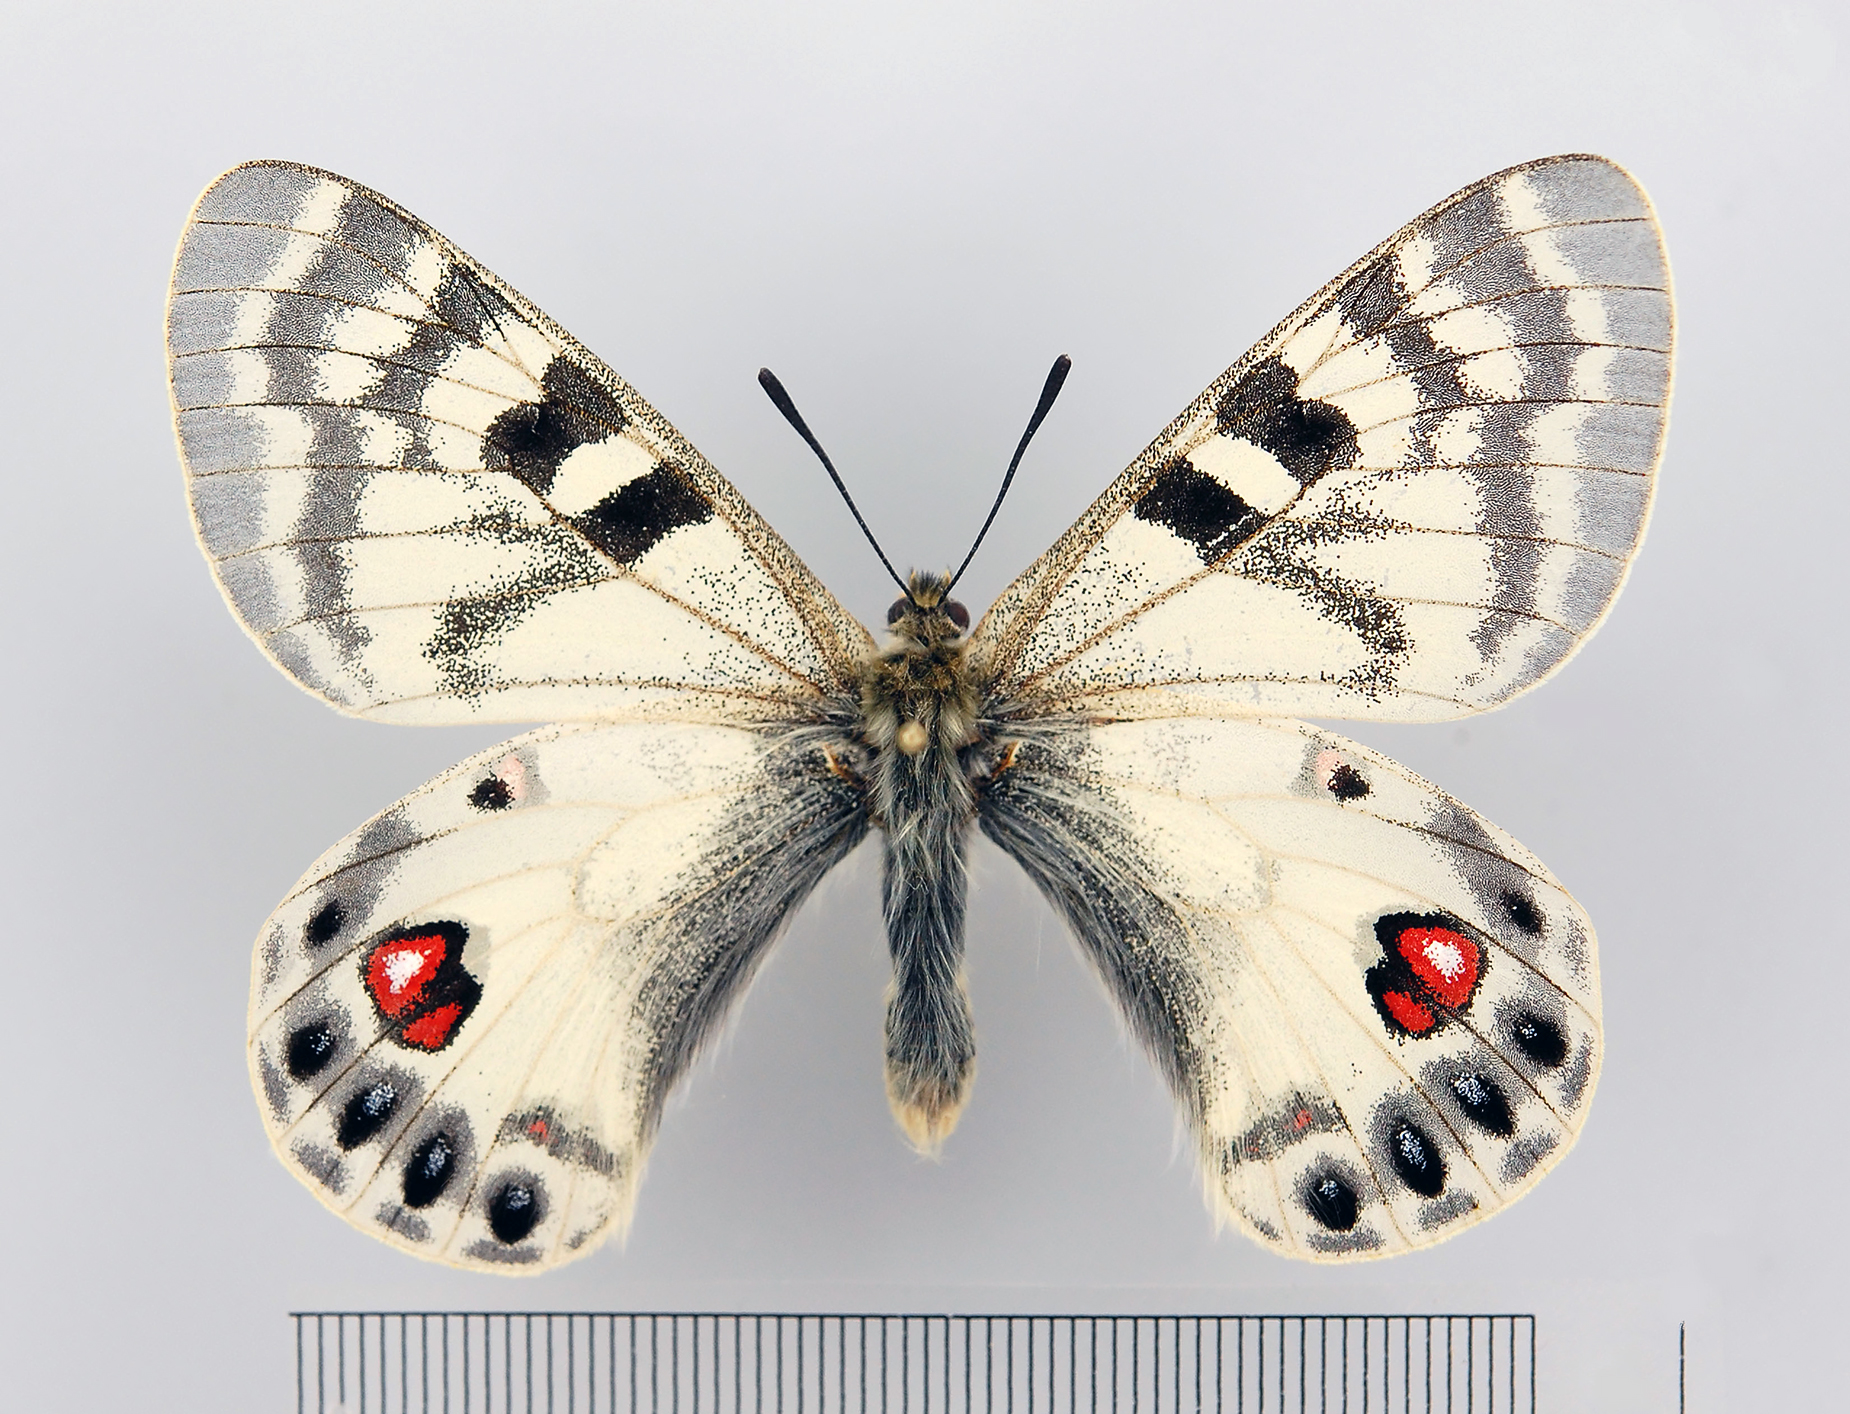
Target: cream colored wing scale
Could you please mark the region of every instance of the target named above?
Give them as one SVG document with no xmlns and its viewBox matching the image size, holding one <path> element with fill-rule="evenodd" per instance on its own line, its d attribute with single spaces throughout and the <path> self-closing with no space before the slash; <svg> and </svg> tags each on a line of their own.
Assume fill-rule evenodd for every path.
<svg viewBox="0 0 1850 1414">
<path fill-rule="evenodd" d="M 266 924 L 259 942 L 250 1013 L 250 1060 L 266 1123 L 279 1156 L 323 1201 L 357 1227 L 417 1255 L 469 1267 L 535 1272 L 582 1255 L 626 1225 L 664 1098 L 804 895 L 866 831 L 858 793 L 830 770 L 806 731 L 639 723 L 551 727 L 513 740 L 454 768 L 354 832 L 313 867 Z"/>
<path fill-rule="evenodd" d="M 1585 915 L 1542 865 L 1506 835 L 1402 767 L 1345 739 L 1290 720 L 1171 720 L 1031 727 L 985 797 L 982 828 L 1025 867 L 1069 923 L 1136 1032 L 1167 1074 L 1197 1132 L 1210 1202 L 1256 1239 L 1282 1254 L 1328 1261 L 1390 1254 L 1440 1241 L 1521 1196 L 1565 1153 L 1580 1130 L 1600 1064 L 1601 1034 L 1595 939 Z"/>
<path fill-rule="evenodd" d="M 389 721 L 547 720 L 696 709 L 730 719 L 787 715 L 791 704 L 849 688 L 871 641 L 725 480 L 627 384 L 528 302 L 424 224 L 382 197 L 333 174 L 288 164 L 259 162 L 228 171 L 202 195 L 182 236 L 169 300 L 168 339 L 177 428 L 198 534 L 230 603 L 265 651 L 301 684 L 348 712 Z"/>
<path fill-rule="evenodd" d="M 1671 360 L 1670 282 L 1657 226 L 1645 195 L 1621 169 L 1599 157 L 1558 157 L 1497 173 L 1438 205 L 1336 278 L 1217 380 L 1138 459 L 1058 543 L 1007 590 L 976 630 L 998 700 L 1034 714 L 1054 707 L 1140 717 L 1206 710 L 1433 721 L 1499 705 L 1557 668 L 1591 632 L 1616 594 L 1643 532 L 1665 427 Z"/>
</svg>

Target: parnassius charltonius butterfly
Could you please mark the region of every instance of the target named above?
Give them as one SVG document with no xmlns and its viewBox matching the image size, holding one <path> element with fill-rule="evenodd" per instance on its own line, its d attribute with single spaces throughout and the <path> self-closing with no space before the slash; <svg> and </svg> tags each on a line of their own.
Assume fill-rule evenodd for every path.
<svg viewBox="0 0 1850 1414">
<path fill-rule="evenodd" d="M 924 1151 L 943 1142 L 971 1091 L 976 1048 L 962 973 L 967 838 L 979 829 L 1017 861 L 1064 919 L 1194 1127 L 1211 1204 L 1273 1251 L 1322 1261 L 1384 1255 L 1432 1244 L 1514 1201 L 1569 1149 L 1585 1117 L 1602 1054 L 1595 935 L 1576 901 L 1513 839 L 1396 763 L 1297 716 L 1436 722 L 1501 705 L 1563 664 L 1611 606 L 1642 535 L 1665 426 L 1673 319 L 1661 239 L 1644 193 L 1607 160 L 1569 155 L 1500 172 L 1442 202 L 1340 274 L 1217 378 L 971 629 L 942 574 L 913 575 L 877 643 L 700 454 L 619 377 L 521 296 L 406 211 L 339 176 L 281 162 L 239 166 L 209 186 L 184 230 L 167 326 L 178 435 L 200 542 L 235 613 L 276 665 L 342 711 L 387 723 L 552 722 L 459 765 L 366 823 L 315 864 L 261 929 L 250 1001 L 249 1059 L 263 1117 L 283 1162 L 347 1221 L 414 1254 L 487 1270 L 536 1271 L 574 1258 L 626 1225 L 663 1102 L 816 881 L 872 831 L 880 836 L 893 982 L 886 1022 L 886 1086 L 904 1132 Z"/>
</svg>

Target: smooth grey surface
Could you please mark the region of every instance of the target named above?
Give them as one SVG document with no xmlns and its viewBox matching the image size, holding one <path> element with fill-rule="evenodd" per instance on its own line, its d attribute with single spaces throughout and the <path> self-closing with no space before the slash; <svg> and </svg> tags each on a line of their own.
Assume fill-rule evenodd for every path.
<svg viewBox="0 0 1850 1414">
<path fill-rule="evenodd" d="M 0 1405 L 17 1410 L 282 1410 L 291 1398 L 290 1308 L 764 1308 L 1274 1311 L 1534 1310 L 1544 1409 L 1674 1409 L 1677 1322 L 1690 1322 L 1690 1410 L 1828 1408 L 1847 1307 L 1844 830 L 1844 15 L 1823 5 L 943 6 L 198 4 L 154 7 L 10 6 L 0 20 L 5 466 L 6 764 Z M 393 729 L 344 720 L 290 686 L 239 633 L 191 542 L 168 423 L 159 327 L 169 257 L 190 201 L 220 169 L 262 155 L 335 168 L 407 204 L 537 301 L 633 382 L 734 480 L 852 608 L 876 619 L 892 593 L 819 471 L 752 382 L 761 363 L 779 371 L 901 563 L 961 555 L 1055 352 L 1076 368 L 965 588 L 977 608 L 1047 544 L 1184 403 L 1317 284 L 1426 205 L 1499 166 L 1572 149 L 1612 155 L 1644 181 L 1666 228 L 1683 321 L 1673 427 L 1655 523 L 1631 584 L 1599 639 L 1543 690 L 1467 726 L 1358 731 L 1514 832 L 1578 894 L 1601 929 L 1608 1052 L 1598 1098 L 1578 1151 L 1517 1208 L 1424 1256 L 1330 1270 L 1288 1263 L 1211 1226 L 1167 1099 L 1025 879 L 981 845 L 970 951 L 981 1060 L 974 1101 L 941 1166 L 912 1158 L 888 1118 L 880 1085 L 881 949 L 872 858 L 864 850 L 803 913 L 723 1043 L 671 1107 L 628 1244 L 531 1283 L 464 1275 L 402 1257 L 330 1217 L 270 1156 L 244 1075 L 243 1030 L 250 938 L 301 869 L 348 828 L 499 732 Z"/>
</svg>

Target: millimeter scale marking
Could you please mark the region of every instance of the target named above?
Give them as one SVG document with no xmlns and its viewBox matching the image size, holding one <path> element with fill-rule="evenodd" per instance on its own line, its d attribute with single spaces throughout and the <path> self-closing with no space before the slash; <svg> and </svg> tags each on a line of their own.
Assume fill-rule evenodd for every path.
<svg viewBox="0 0 1850 1414">
<path fill-rule="evenodd" d="M 1535 1414 L 1536 1321 L 1530 1314 L 1190 1315 L 1067 1315 L 890 1313 L 294 1312 L 299 1414 Z"/>
</svg>

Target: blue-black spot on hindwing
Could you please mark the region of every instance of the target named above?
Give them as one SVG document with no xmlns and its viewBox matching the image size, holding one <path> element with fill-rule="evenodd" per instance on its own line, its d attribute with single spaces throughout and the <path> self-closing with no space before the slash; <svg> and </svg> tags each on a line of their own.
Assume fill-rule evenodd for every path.
<svg viewBox="0 0 1850 1414">
<path fill-rule="evenodd" d="M 1514 1133 L 1514 1119 L 1506 1096 L 1493 1080 L 1482 1074 L 1466 1072 L 1455 1076 L 1451 1082 L 1451 1087 L 1463 1111 L 1470 1120 L 1489 1133 L 1506 1139 Z"/>
<path fill-rule="evenodd" d="M 1519 1050 L 1538 1065 L 1552 1069 L 1562 1065 L 1567 1057 L 1568 1043 L 1565 1034 L 1555 1022 L 1535 1012 L 1521 1012 L 1510 1023 L 1511 1038 Z"/>
<path fill-rule="evenodd" d="M 508 784 L 497 776 L 492 775 L 477 783 L 468 797 L 469 804 L 477 809 L 490 812 L 504 810 L 513 803 L 513 793 Z"/>
<path fill-rule="evenodd" d="M 400 1098 L 396 1087 L 389 1081 L 380 1080 L 358 1091 L 344 1106 L 336 1138 L 342 1150 L 350 1150 L 374 1137 L 387 1123 L 396 1109 Z"/>
<path fill-rule="evenodd" d="M 706 522 L 713 517 L 712 506 L 680 469 L 670 462 L 661 462 L 648 473 L 628 483 L 570 521 L 596 547 L 622 565 L 632 565 L 674 529 Z"/>
<path fill-rule="evenodd" d="M 1543 918 L 1533 899 L 1513 889 L 1504 889 L 1500 896 L 1500 901 L 1507 915 L 1517 928 L 1531 936 L 1538 936 L 1543 932 L 1544 924 Z"/>
<path fill-rule="evenodd" d="M 286 1045 L 285 1063 L 290 1076 L 299 1081 L 306 1080 L 321 1071 L 333 1057 L 338 1046 L 338 1038 L 328 1021 L 323 1019 L 300 1026 L 290 1033 Z"/>
<path fill-rule="evenodd" d="M 587 373 L 563 354 L 554 358 L 541 378 L 542 400 L 513 405 L 495 418 L 484 435 L 483 462 L 490 470 L 506 470 L 539 495 L 549 494 L 560 465 L 578 447 L 602 441 L 620 431 L 628 420 L 612 396 Z"/>
<path fill-rule="evenodd" d="M 1349 465 L 1357 455 L 1356 427 L 1335 405 L 1297 397 L 1298 378 L 1282 360 L 1274 355 L 1252 368 L 1223 396 L 1216 413 L 1221 434 L 1241 438 L 1269 452 L 1302 486 L 1309 486 L 1331 470 Z"/>
<path fill-rule="evenodd" d="M 416 1209 L 427 1207 L 439 1197 L 455 1176 L 458 1162 L 456 1147 L 448 1134 L 439 1131 L 427 1139 L 415 1149 L 404 1170 L 402 1187 L 406 1206 Z"/>
<path fill-rule="evenodd" d="M 1409 1188 L 1427 1198 L 1437 1197 L 1443 1189 L 1446 1173 L 1443 1159 L 1427 1134 L 1412 1122 L 1403 1120 L 1392 1131 L 1388 1144 L 1391 1161 L 1396 1172 Z"/>
<path fill-rule="evenodd" d="M 309 945 L 317 947 L 327 943 L 339 933 L 345 922 L 344 910 L 339 900 L 335 898 L 327 901 L 310 917 L 304 928 L 304 938 Z"/>
<path fill-rule="evenodd" d="M 1359 1220 L 1360 1205 L 1358 1195 L 1352 1184 L 1335 1172 L 1326 1170 L 1312 1175 L 1308 1180 L 1303 1191 L 1305 1206 L 1318 1223 L 1330 1231 L 1346 1232 L 1352 1230 Z"/>
<path fill-rule="evenodd" d="M 1184 458 L 1175 458 L 1161 468 L 1132 508 L 1137 519 L 1165 527 L 1194 546 L 1204 564 L 1210 564 L 1254 535 L 1267 518 L 1213 477 L 1200 471 Z"/>
<path fill-rule="evenodd" d="M 544 1214 L 538 1184 L 515 1178 L 505 1182 L 495 1191 L 488 1204 L 488 1223 L 496 1238 L 508 1245 L 516 1244 L 528 1236 Z"/>
</svg>

